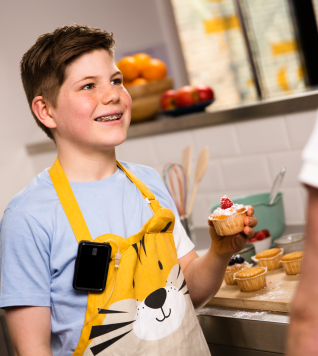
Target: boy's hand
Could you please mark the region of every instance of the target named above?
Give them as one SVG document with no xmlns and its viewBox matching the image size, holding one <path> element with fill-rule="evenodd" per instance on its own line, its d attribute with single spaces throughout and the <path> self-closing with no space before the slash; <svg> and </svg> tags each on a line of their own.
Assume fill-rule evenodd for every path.
<svg viewBox="0 0 318 356">
<path fill-rule="evenodd" d="M 245 246 L 248 238 L 252 237 L 254 235 L 254 231 L 253 227 L 257 226 L 257 219 L 251 215 L 255 214 L 254 213 L 254 209 L 252 206 L 248 206 L 247 215 L 244 220 L 244 228 L 243 232 L 238 234 L 227 236 L 221 236 L 217 235 L 217 234 L 212 221 L 208 219 L 209 231 L 212 241 L 213 249 L 215 253 L 221 257 L 226 257 L 230 258 L 233 254 L 237 253 L 242 250 Z"/>
</svg>

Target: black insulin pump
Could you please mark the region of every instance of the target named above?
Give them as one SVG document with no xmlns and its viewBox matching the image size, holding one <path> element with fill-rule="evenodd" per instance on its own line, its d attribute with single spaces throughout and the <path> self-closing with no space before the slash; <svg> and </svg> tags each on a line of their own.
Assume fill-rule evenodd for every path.
<svg viewBox="0 0 318 356">
<path fill-rule="evenodd" d="M 105 288 L 110 260 L 111 252 L 111 245 L 108 243 L 100 243 L 88 241 L 80 241 L 78 248 L 78 253 L 76 258 L 73 283 L 73 288 L 77 290 L 96 292 L 103 292 Z"/>
</svg>

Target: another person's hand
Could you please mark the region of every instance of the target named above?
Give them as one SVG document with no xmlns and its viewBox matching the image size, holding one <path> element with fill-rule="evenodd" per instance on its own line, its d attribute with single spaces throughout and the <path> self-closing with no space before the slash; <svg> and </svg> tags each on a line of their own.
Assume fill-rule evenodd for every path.
<svg viewBox="0 0 318 356">
<path fill-rule="evenodd" d="M 252 237 L 254 234 L 254 228 L 257 224 L 257 219 L 253 216 L 254 212 L 254 208 L 252 206 L 248 206 L 247 215 L 244 220 L 244 228 L 243 232 L 238 234 L 227 236 L 221 236 L 217 235 L 217 234 L 212 221 L 208 219 L 209 231 L 212 240 L 213 248 L 216 254 L 222 257 L 226 257 L 230 258 L 233 254 L 237 253 L 242 250 L 245 246 L 248 238 Z"/>
</svg>

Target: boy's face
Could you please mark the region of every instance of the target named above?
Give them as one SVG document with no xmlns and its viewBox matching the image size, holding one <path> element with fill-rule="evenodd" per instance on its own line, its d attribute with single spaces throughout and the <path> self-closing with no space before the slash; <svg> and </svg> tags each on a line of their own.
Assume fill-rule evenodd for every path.
<svg viewBox="0 0 318 356">
<path fill-rule="evenodd" d="M 51 109 L 52 115 L 57 126 L 52 130 L 57 143 L 68 142 L 67 147 L 71 146 L 91 153 L 99 151 L 103 151 L 116 146 L 125 141 L 127 130 L 130 124 L 131 106 L 131 100 L 130 96 L 122 84 L 122 75 L 117 68 L 111 55 L 105 50 L 97 50 L 83 55 L 69 65 L 66 71 L 66 78 L 60 89 L 56 107 Z"/>
</svg>

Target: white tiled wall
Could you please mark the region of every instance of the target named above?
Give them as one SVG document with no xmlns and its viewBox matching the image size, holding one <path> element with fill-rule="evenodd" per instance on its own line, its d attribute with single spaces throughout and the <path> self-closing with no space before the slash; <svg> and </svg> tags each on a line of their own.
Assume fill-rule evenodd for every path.
<svg viewBox="0 0 318 356">
<path fill-rule="evenodd" d="M 298 182 L 298 175 L 302 165 L 301 154 L 302 150 L 310 135 L 316 120 L 316 111 L 307 111 L 301 113 L 254 120 L 232 124 L 214 126 L 175 133 L 159 135 L 140 139 L 130 139 L 118 148 L 118 158 L 125 161 L 134 162 L 151 166 L 161 174 L 164 164 L 168 162 L 180 162 L 182 149 L 191 143 L 194 148 L 194 157 L 192 173 L 192 181 L 195 164 L 195 159 L 203 147 L 208 146 L 210 150 L 210 162 L 206 173 L 199 187 L 193 214 L 193 221 L 196 226 L 205 226 L 210 204 L 224 194 L 234 197 L 240 195 L 269 191 L 272 183 L 281 167 L 285 166 L 287 170 L 282 187 L 287 224 L 300 224 L 305 223 L 306 191 Z"/>
<path fill-rule="evenodd" d="M 168 162 L 180 162 L 183 148 L 192 143 L 194 150 L 194 154 L 191 180 L 193 184 L 195 160 L 203 147 L 208 146 L 210 150 L 210 159 L 207 171 L 200 184 L 193 211 L 193 219 L 195 226 L 206 226 L 206 221 L 209 214 L 209 206 L 225 194 L 231 197 L 253 193 L 269 191 L 272 183 L 281 167 L 285 166 L 287 170 L 282 186 L 287 224 L 301 224 L 305 222 L 305 212 L 307 195 L 306 191 L 298 182 L 298 175 L 302 165 L 301 152 L 310 135 L 316 121 L 316 111 L 309 111 L 301 113 L 277 117 L 260 119 L 232 124 L 213 126 L 192 130 L 152 136 L 144 138 L 129 139 L 122 145 L 117 148 L 117 159 L 145 165 L 152 167 L 161 175 L 164 164 Z M 0 207 L 2 212 L 11 197 L 28 184 L 32 177 L 53 163 L 56 153 L 52 152 L 29 156 L 21 146 L 22 135 L 17 131 L 14 140 L 3 138 L 0 142 L 0 147 L 11 151 L 10 157 L 4 155 L 0 162 L 5 169 L 0 177 L 0 190 L 1 196 Z M 29 136 L 28 142 L 44 141 L 45 135 L 38 129 L 34 127 L 33 136 Z"/>
</svg>

